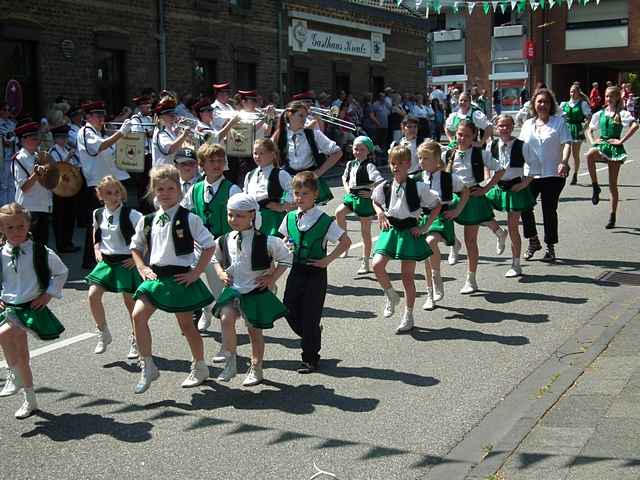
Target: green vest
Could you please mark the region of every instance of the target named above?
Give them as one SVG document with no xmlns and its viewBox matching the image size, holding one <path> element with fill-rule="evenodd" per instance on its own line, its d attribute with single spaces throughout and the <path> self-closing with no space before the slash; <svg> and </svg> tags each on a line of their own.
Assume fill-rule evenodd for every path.
<svg viewBox="0 0 640 480">
<path fill-rule="evenodd" d="M 569 102 L 566 102 L 563 107 L 564 116 L 567 123 L 580 125 L 584 122 L 586 118 L 582 111 L 582 100 L 576 104 L 572 107 Z"/>
<path fill-rule="evenodd" d="M 195 183 L 192 189 L 192 201 L 193 207 L 191 212 L 195 214 L 202 219 L 204 225 L 212 234 L 216 238 L 226 233 L 232 231 L 227 221 L 227 204 L 229 197 L 230 189 L 233 185 L 229 180 L 223 179 L 219 186 L 215 195 L 209 203 L 205 203 L 204 198 L 205 180 Z"/>
<path fill-rule="evenodd" d="M 460 123 L 463 119 L 471 122 L 475 123 L 473 120 L 473 116 L 476 111 L 481 111 L 479 108 L 472 106 L 469 112 L 466 116 L 462 118 L 456 114 L 453 119 L 452 122 L 452 129 L 449 131 L 457 131 L 458 127 Z"/>
<path fill-rule="evenodd" d="M 613 117 L 606 115 L 604 109 L 600 115 L 599 123 L 600 135 L 603 140 L 614 139 L 620 139 L 622 133 L 623 127 L 622 122 L 618 123 L 615 122 Z"/>
<path fill-rule="evenodd" d="M 327 253 L 326 247 L 324 240 L 334 218 L 323 212 L 318 220 L 309 230 L 302 232 L 298 229 L 297 222 L 297 211 L 292 211 L 287 214 L 287 236 L 294 246 L 294 263 L 305 264 L 309 260 L 318 260 L 326 257 Z"/>
</svg>

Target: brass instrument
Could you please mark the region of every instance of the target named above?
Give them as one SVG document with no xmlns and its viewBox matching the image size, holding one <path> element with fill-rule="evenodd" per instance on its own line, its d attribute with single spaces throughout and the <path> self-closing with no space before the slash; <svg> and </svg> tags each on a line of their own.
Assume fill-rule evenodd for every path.
<svg viewBox="0 0 640 480">
<path fill-rule="evenodd" d="M 59 182 L 53 190 L 53 192 L 60 197 L 72 197 L 78 193 L 82 187 L 83 182 L 83 178 L 81 173 L 81 169 L 65 161 L 57 163 L 57 168 L 59 172 Z"/>
<path fill-rule="evenodd" d="M 272 115 L 269 114 L 268 109 L 257 109 L 253 112 L 228 110 L 230 111 L 225 110 L 216 112 L 215 116 L 225 119 L 230 119 L 239 116 L 241 123 L 265 121 L 273 120 Z M 354 123 L 338 118 L 338 110 L 334 107 L 329 109 L 325 109 L 317 107 L 310 107 L 308 112 L 323 121 L 354 132 L 358 129 Z M 273 109 L 276 115 L 280 115 L 286 110 L 282 109 Z"/>
</svg>

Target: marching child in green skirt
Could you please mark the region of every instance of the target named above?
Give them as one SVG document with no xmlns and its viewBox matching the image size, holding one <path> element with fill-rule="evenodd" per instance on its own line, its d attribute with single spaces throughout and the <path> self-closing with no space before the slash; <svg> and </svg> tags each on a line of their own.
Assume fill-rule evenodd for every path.
<svg viewBox="0 0 640 480">
<path fill-rule="evenodd" d="M 507 212 L 507 219 L 509 235 L 511 240 L 512 262 L 511 268 L 505 273 L 505 277 L 510 278 L 520 276 L 522 272 L 520 260 L 521 252 L 521 239 L 519 231 L 520 218 L 521 212 L 532 209 L 536 202 L 528 186 L 534 178 L 525 175 L 525 165 L 530 165 L 530 160 L 534 154 L 530 149 L 529 144 L 513 137 L 514 121 L 510 115 L 502 114 L 497 119 L 496 127 L 498 135 L 487 147 L 493 157 L 505 169 L 505 173 L 493 188 L 486 195 L 495 210 Z"/>
<path fill-rule="evenodd" d="M 427 288 L 427 297 L 423 306 L 424 310 L 431 310 L 435 308 L 435 303 L 444 297 L 444 284 L 440 273 L 441 255 L 438 243 L 444 243 L 452 248 L 456 241 L 453 221 L 465 207 L 469 197 L 469 191 L 465 186 L 460 177 L 449 172 L 444 171 L 445 165 L 441 157 L 442 151 L 439 143 L 431 140 L 425 140 L 418 148 L 418 155 L 422 169 L 421 173 L 414 178 L 425 183 L 428 187 L 439 199 L 442 206 L 440 213 L 432 222 L 427 232 L 426 240 L 433 253 L 425 262 L 425 269 Z M 423 214 L 420 220 L 421 226 L 426 223 L 431 212 L 427 209 L 423 209 Z M 452 205 L 455 193 L 460 197 L 455 208 L 448 208 Z"/>
<path fill-rule="evenodd" d="M 250 339 L 252 352 L 250 369 L 243 382 L 243 386 L 253 386 L 263 382 L 263 363 L 265 344 L 262 330 L 272 328 L 275 320 L 285 316 L 287 309 L 271 290 L 279 278 L 291 265 L 292 255 L 283 241 L 278 237 L 264 234 L 259 229 L 259 204 L 252 196 L 242 193 L 232 197 L 228 204 L 228 221 L 233 231 L 217 239 L 214 261 L 216 272 L 225 286 L 214 306 L 214 312 L 221 314 L 223 334 L 223 348 L 226 358 L 225 367 L 218 377 L 218 381 L 229 381 L 237 374 L 237 364 L 236 355 L 237 343 L 235 323 L 238 318 L 244 318 Z"/>
<path fill-rule="evenodd" d="M 152 357 L 152 341 L 148 321 L 157 309 L 170 313 L 174 313 L 192 354 L 192 367 L 188 378 L 182 383 L 182 387 L 194 387 L 203 383 L 210 374 L 204 360 L 203 341 L 192 321 L 192 312 L 212 303 L 215 299 L 200 278 L 214 251 L 214 239 L 200 218 L 180 205 L 181 192 L 178 171 L 173 165 L 163 165 L 150 170 L 150 195 L 154 195 L 160 205 L 158 211 L 144 216 L 138 223 L 130 246 L 133 258 L 143 281 L 134 294 L 135 304 L 133 314 L 134 328 L 142 372 L 134 391 L 139 394 L 145 392 L 153 381 L 160 376 Z M 194 268 L 196 245 L 201 252 Z M 148 253 L 149 265 L 145 264 L 143 254 Z"/>
<path fill-rule="evenodd" d="M 619 197 L 618 190 L 618 177 L 621 166 L 628 156 L 623 144 L 640 128 L 638 122 L 628 111 L 623 109 L 621 94 L 619 87 L 610 85 L 605 91 L 605 108 L 593 114 L 589 125 L 585 132 L 587 139 L 593 146 L 587 153 L 588 168 L 592 184 L 592 203 L 597 206 L 601 189 L 598 183 L 596 167 L 596 162 L 608 163 L 609 187 L 611 197 L 610 207 L 611 209 L 609 221 L 606 225 L 605 229 L 611 229 L 615 227 L 618 202 Z M 599 137 L 597 141 L 593 138 L 593 131 L 599 131 Z M 626 135 L 622 135 L 624 128 L 628 128 Z"/>
<path fill-rule="evenodd" d="M 241 192 L 240 188 L 225 178 L 223 174 L 227 163 L 225 150 L 221 145 L 204 143 L 197 151 L 198 163 L 204 174 L 204 178 L 192 186 L 186 194 L 182 201 L 182 206 L 189 210 L 200 218 L 207 229 L 216 239 L 231 230 L 227 222 L 227 202 L 230 197 Z M 204 271 L 210 289 L 216 298 L 219 294 L 223 287 L 211 263 L 207 265 Z M 212 314 L 211 310 L 212 304 L 203 308 L 202 314 L 198 322 L 198 330 L 202 332 L 206 331 L 211 323 Z M 214 357 L 213 362 L 224 362 L 224 357 L 219 353 Z"/>
<path fill-rule="evenodd" d="M 406 305 L 401 321 L 396 331 L 398 333 L 410 331 L 414 326 L 413 311 L 416 294 L 414 275 L 416 262 L 425 260 L 433 253 L 425 240 L 424 235 L 440 211 L 440 203 L 436 195 L 431 192 L 425 183 L 414 180 L 408 176 L 411 160 L 411 152 L 407 147 L 397 146 L 389 150 L 389 163 L 393 178 L 377 186 L 373 191 L 372 198 L 381 231 L 374 250 L 373 269 L 386 297 L 383 316 L 387 318 L 392 316 L 397 305 L 401 301 L 398 293 L 394 290 L 386 270 L 387 263 L 391 259 L 401 260 L 401 273 Z M 417 223 L 424 207 L 432 210 L 422 229 Z"/>
<path fill-rule="evenodd" d="M 19 419 L 27 418 L 38 409 L 33 383 L 28 343 L 27 332 L 34 334 L 42 340 L 52 340 L 57 338 L 65 329 L 47 306 L 52 298 L 62 298 L 62 291 L 68 275 L 68 269 L 54 252 L 44 245 L 33 242 L 28 236 L 30 221 L 29 212 L 17 203 L 10 203 L 0 207 L 0 231 L 5 241 L 0 251 L 2 266 L 2 292 L 0 296 L 0 342 L 8 367 L 8 375 L 0 396 L 7 396 L 15 394 L 22 388 L 24 395 L 23 405 L 15 412 L 15 417 Z"/>
<path fill-rule="evenodd" d="M 132 257 L 129 247 L 135 228 L 143 214 L 123 204 L 127 197 L 127 193 L 122 183 L 112 176 L 105 176 L 96 187 L 96 196 L 105 206 L 93 211 L 94 248 L 97 264 L 85 279 L 90 284 L 88 295 L 90 309 L 97 328 L 98 340 L 93 353 L 103 354 L 113 339 L 107 324 L 102 298 L 105 292 L 121 293 L 132 323 L 132 332 L 129 339 L 130 348 L 126 358 L 133 359 L 139 357 L 133 333 L 132 311 L 135 302 L 132 296 L 142 282 Z"/>
<path fill-rule="evenodd" d="M 349 249 L 351 241 L 347 234 L 332 217 L 321 211 L 316 205 L 320 189 L 319 181 L 313 172 L 304 171 L 295 175 L 292 182 L 294 199 L 298 207 L 296 211 L 289 212 L 280 226 L 280 233 L 284 236 L 289 247 L 293 252 L 293 263 L 291 271 L 287 279 L 283 301 L 288 310 L 286 317 L 289 326 L 301 339 L 302 363 L 297 371 L 301 374 L 311 374 L 319 368 L 322 330 L 321 323 L 323 309 L 327 288 L 327 267 L 338 257 Z M 337 244 L 330 253 L 327 248 L 328 242 Z"/>
<path fill-rule="evenodd" d="M 357 274 L 365 274 L 371 272 L 369 262 L 372 247 L 371 226 L 371 221 L 375 214 L 371 198 L 371 193 L 374 186 L 385 181 L 373 162 L 373 157 L 375 146 L 372 140 L 366 136 L 358 136 L 353 142 L 353 151 L 354 159 L 347 164 L 342 177 L 342 183 L 347 193 L 343 196 L 343 203 L 336 209 L 335 218 L 338 225 L 345 231 L 347 230 L 346 219 L 347 213 L 354 212 L 360 221 L 363 248 L 362 262 Z"/>
<path fill-rule="evenodd" d="M 495 220 L 491 204 L 485 195 L 502 177 L 505 169 L 492 157 L 491 152 L 478 147 L 473 146 L 473 140 L 476 136 L 477 132 L 475 124 L 467 120 L 461 120 L 458 125 L 456 133 L 457 147 L 443 152 L 443 159 L 447 165 L 447 171 L 460 176 L 466 187 L 470 189 L 470 196 L 464 208 L 456 218 L 455 222 L 464 226 L 464 239 L 468 257 L 468 264 L 467 277 L 460 294 L 469 294 L 478 290 L 476 275 L 479 254 L 477 240 L 480 225 L 486 225 L 497 237 L 496 253 L 500 254 L 504 251 L 506 238 L 508 233 L 500 227 Z M 481 186 L 485 179 L 485 168 L 494 172 L 493 176 L 485 185 Z M 460 199 L 454 199 L 453 206 L 455 207 Z"/>
<path fill-rule="evenodd" d="M 274 142 L 268 138 L 255 140 L 253 151 L 253 158 L 258 168 L 249 172 L 245 177 L 243 191 L 255 199 L 260 206 L 261 222 L 260 231 L 266 235 L 281 236 L 278 229 L 287 212 L 296 207 L 293 201 L 291 186 L 292 177 L 289 173 L 278 167 L 278 151 Z"/>
</svg>

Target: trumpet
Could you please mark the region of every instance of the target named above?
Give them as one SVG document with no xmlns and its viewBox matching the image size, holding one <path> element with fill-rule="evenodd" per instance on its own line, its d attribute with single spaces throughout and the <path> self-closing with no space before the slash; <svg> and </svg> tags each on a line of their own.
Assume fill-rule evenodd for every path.
<svg viewBox="0 0 640 480">
<path fill-rule="evenodd" d="M 104 127 L 106 130 L 113 131 L 117 130 L 121 127 L 124 122 L 105 122 Z M 156 126 L 156 124 L 151 122 L 142 122 L 144 123 L 140 123 L 132 124 L 132 125 L 151 128 Z"/>
<path fill-rule="evenodd" d="M 217 117 L 225 119 L 231 119 L 239 116 L 241 122 L 248 123 L 273 120 L 274 117 L 272 113 L 275 112 L 275 116 L 280 116 L 286 109 L 272 109 L 270 113 L 267 109 L 257 109 L 253 112 L 225 110 L 214 113 Z M 355 132 L 358 128 L 354 123 L 338 118 L 336 109 L 325 109 L 317 107 L 310 107 L 309 112 L 324 122 Z"/>
</svg>

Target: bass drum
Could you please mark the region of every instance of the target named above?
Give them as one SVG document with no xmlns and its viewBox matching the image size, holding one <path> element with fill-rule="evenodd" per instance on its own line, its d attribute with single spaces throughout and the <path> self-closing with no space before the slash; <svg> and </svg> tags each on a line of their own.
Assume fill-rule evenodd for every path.
<svg viewBox="0 0 640 480">
<path fill-rule="evenodd" d="M 59 162 L 56 164 L 59 174 L 59 179 L 57 185 L 53 189 L 53 193 L 61 197 L 73 197 L 82 189 L 83 179 L 80 168 L 66 162 Z"/>
</svg>

